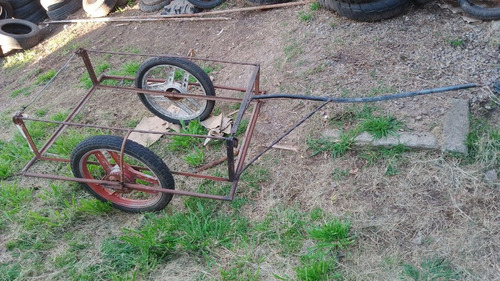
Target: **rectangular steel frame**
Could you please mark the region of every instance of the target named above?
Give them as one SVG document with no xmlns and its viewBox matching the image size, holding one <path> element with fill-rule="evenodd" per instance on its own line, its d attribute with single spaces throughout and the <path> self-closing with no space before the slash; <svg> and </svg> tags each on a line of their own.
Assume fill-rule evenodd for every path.
<svg viewBox="0 0 500 281">
<path fill-rule="evenodd" d="M 226 148 L 226 157 L 208 164 L 191 173 L 187 172 L 171 171 L 173 175 L 199 178 L 223 182 L 231 182 L 232 186 L 229 194 L 225 196 L 147 186 L 138 184 L 122 183 L 126 187 L 142 191 L 161 192 L 177 195 L 189 196 L 230 201 L 234 198 L 241 174 L 249 165 L 245 166 L 245 160 L 263 101 L 253 97 L 264 94 L 259 88 L 260 70 L 260 65 L 256 64 L 188 57 L 179 57 L 186 59 L 245 66 L 252 66 L 252 72 L 246 88 L 241 88 L 228 86 L 214 85 L 215 89 L 222 89 L 244 93 L 242 98 L 197 95 L 190 95 L 178 93 L 169 93 L 140 89 L 142 93 L 178 98 L 186 97 L 198 99 L 240 103 L 240 107 L 229 136 L 224 137 L 184 134 L 169 132 L 150 131 L 77 123 L 72 121 L 98 89 L 112 89 L 132 93 L 137 93 L 139 89 L 132 87 L 102 85 L 103 80 L 134 80 L 134 78 L 109 75 L 101 75 L 97 77 L 89 57 L 89 53 L 96 53 L 114 55 L 128 55 L 150 57 L 163 56 L 167 55 L 141 54 L 142 55 L 114 52 L 109 52 L 94 50 L 87 50 L 79 48 L 75 53 L 81 57 L 92 82 L 91 88 L 62 122 L 25 117 L 22 111 L 16 113 L 13 120 L 27 140 L 34 156 L 21 171 L 21 175 L 29 177 L 35 177 L 56 180 L 62 180 L 83 183 L 105 184 L 112 186 L 119 186 L 121 182 L 80 178 L 30 172 L 30 170 L 37 161 L 52 161 L 69 163 L 70 159 L 46 156 L 48 151 L 62 133 L 69 127 L 82 127 L 121 131 L 125 133 L 120 156 L 123 160 L 123 152 L 126 141 L 132 132 L 154 134 L 185 136 L 199 138 L 207 138 L 224 140 Z M 43 122 L 57 124 L 57 128 L 42 147 L 38 148 L 28 130 L 25 121 Z M 252 102 L 254 105 L 240 150 L 238 140 L 235 135 L 243 117 Z M 198 174 L 200 172 L 227 161 L 228 177 L 218 177 Z"/>
</svg>

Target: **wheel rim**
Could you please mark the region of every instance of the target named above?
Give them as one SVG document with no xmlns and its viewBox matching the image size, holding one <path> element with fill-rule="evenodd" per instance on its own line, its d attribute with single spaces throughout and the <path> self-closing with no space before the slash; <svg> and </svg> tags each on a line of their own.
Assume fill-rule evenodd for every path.
<svg viewBox="0 0 500 281">
<path fill-rule="evenodd" d="M 142 89 L 186 94 L 201 95 L 206 95 L 205 89 L 201 85 L 197 78 L 187 71 L 181 68 L 171 65 L 158 65 L 150 69 L 146 72 L 142 81 Z M 204 111 L 207 105 L 207 100 L 196 99 L 192 98 L 169 98 L 159 95 L 150 95 L 146 94 L 145 97 L 154 109 L 164 115 L 173 119 L 184 120 L 193 120 L 200 116 Z"/>
<path fill-rule="evenodd" d="M 120 152 L 115 150 L 105 149 L 96 149 L 88 152 L 82 157 L 79 163 L 79 169 L 83 178 L 90 179 L 114 181 L 119 182 L 121 177 L 120 162 Z M 86 184 L 102 198 L 115 204 L 127 207 L 138 208 L 151 206 L 155 204 L 162 198 L 162 192 L 145 192 L 117 186 L 89 183 Z M 138 159 L 129 155 L 125 154 L 123 164 L 123 182 L 159 187 L 160 185 L 158 178 L 154 172 Z"/>
</svg>

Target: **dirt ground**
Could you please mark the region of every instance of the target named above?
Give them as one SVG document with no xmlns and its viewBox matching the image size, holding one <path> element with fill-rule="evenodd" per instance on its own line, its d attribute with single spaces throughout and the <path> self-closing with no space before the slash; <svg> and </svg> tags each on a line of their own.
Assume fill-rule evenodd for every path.
<svg viewBox="0 0 500 281">
<path fill-rule="evenodd" d="M 61 68 L 77 47 L 99 50 L 152 54 L 186 55 L 192 51 L 199 58 L 259 63 L 261 67 L 261 88 L 270 93 L 285 93 L 321 96 L 356 96 L 375 95 L 466 83 L 478 83 L 483 86 L 476 89 L 415 98 L 388 101 L 376 105 L 404 122 L 406 131 L 439 131 L 449 98 L 469 99 L 474 114 L 487 110 L 492 92 L 487 86 L 500 78 L 500 44 L 491 27 L 491 22 L 468 22 L 436 1 L 421 7 L 413 7 L 405 14 L 396 18 L 375 23 L 355 22 L 325 10 L 311 11 L 307 5 L 266 11 L 245 12 L 225 15 L 231 19 L 208 21 L 178 21 L 49 25 L 47 39 L 34 48 L 38 58 L 22 69 L 3 69 L 0 78 L 0 111 L 4 121 L 35 95 L 11 97 L 13 91 L 34 83 L 34 71 L 43 72 Z M 273 150 L 254 165 L 270 170 L 270 178 L 261 188 L 256 199 L 245 211 L 254 219 L 262 218 L 276 205 L 297 206 L 306 212 L 317 206 L 339 217 L 349 217 L 358 240 L 342 263 L 342 268 L 349 280 L 399 280 L 400 272 L 396 265 L 401 261 L 418 265 L 426 258 L 434 256 L 446 257 L 462 273 L 465 280 L 500 280 L 500 192 L 497 186 L 483 184 L 481 168 L 459 166 L 458 161 L 436 152 L 416 152 L 409 154 L 399 174 L 391 177 L 384 176 L 385 167 L 367 165 L 351 154 L 335 160 L 325 153 L 310 158 L 306 143 L 308 136 L 318 137 L 329 125 L 327 120 L 346 106 L 331 104 L 284 140 L 282 144 L 298 147 L 299 151 Z M 295 101 L 272 101 L 264 105 L 250 150 L 251 156 L 315 107 L 313 102 Z M 77 85 L 84 69 L 77 56 L 75 61 L 27 111 L 30 115 L 40 109 L 56 112 L 72 108 L 86 91 Z M 136 96 L 114 94 L 112 98 L 96 99 L 83 111 L 91 121 L 107 125 L 118 125 L 118 121 L 137 120 L 148 114 Z M 215 83 L 245 87 L 250 75 L 250 69 L 227 67 L 210 74 Z M 270 280 L 277 269 L 275 263 L 261 268 L 262 280 Z M 111 16 L 116 17 L 140 15 L 137 5 Z M 124 62 L 142 60 L 132 55 L 110 60 L 117 66 Z M 331 176 L 336 168 L 352 171 L 347 177 L 339 179 Z M 16 127 L 3 125 L 1 139 L 9 139 Z M 179 259 L 170 265 L 181 267 L 194 262 Z M 312 13 L 310 22 L 299 19 L 302 13 Z M 227 7 L 244 7 L 244 3 L 229 1 Z M 292 267 L 282 260 L 285 272 L 293 275 Z M 169 281 L 166 272 L 156 274 Z M 97 55 L 93 62 L 98 63 L 101 56 Z M 492 119 L 499 113 L 491 111 Z M 83 16 L 77 13 L 72 18 Z"/>
</svg>

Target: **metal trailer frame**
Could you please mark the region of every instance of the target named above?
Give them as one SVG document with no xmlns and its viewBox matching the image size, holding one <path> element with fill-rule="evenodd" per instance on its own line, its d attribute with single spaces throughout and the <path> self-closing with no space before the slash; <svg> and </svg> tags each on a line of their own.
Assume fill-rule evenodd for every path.
<svg viewBox="0 0 500 281">
<path fill-rule="evenodd" d="M 134 81 L 135 77 L 125 77 L 109 75 L 101 75 L 97 77 L 89 57 L 89 53 L 94 53 L 114 55 L 129 55 L 151 57 L 165 56 L 167 55 L 141 54 L 133 54 L 92 50 L 87 50 L 80 48 L 75 53 L 81 57 L 92 82 L 92 86 L 85 96 L 79 101 L 77 105 L 62 122 L 25 117 L 23 113 L 25 107 L 13 116 L 13 121 L 20 129 L 34 154 L 33 158 L 25 165 L 20 174 L 24 176 L 104 185 L 119 189 L 123 188 L 149 192 L 160 192 L 172 194 L 230 201 L 234 198 L 241 174 L 254 162 L 282 139 L 330 102 L 343 103 L 360 103 L 380 101 L 477 87 L 477 84 L 465 84 L 369 98 L 346 98 L 320 97 L 282 94 L 270 95 L 260 89 L 260 65 L 258 64 L 175 56 L 168 56 L 195 60 L 245 66 L 252 66 L 252 72 L 246 88 L 240 88 L 228 86 L 214 85 L 215 89 L 221 89 L 244 93 L 242 98 L 196 95 L 140 89 L 141 93 L 156 95 L 162 95 L 169 98 L 182 98 L 186 97 L 198 99 L 240 103 L 240 107 L 229 136 L 225 137 L 183 134 L 178 133 L 140 130 L 78 123 L 73 122 L 74 118 L 97 90 L 102 89 L 112 89 L 130 93 L 137 93 L 138 89 L 134 87 L 111 86 L 101 84 L 106 80 L 122 81 L 127 80 Z M 120 181 L 99 180 L 30 172 L 30 170 L 37 161 L 52 161 L 69 163 L 70 159 L 48 156 L 47 152 L 57 139 L 68 127 L 84 127 L 126 132 L 121 149 L 120 156 L 122 160 L 126 141 L 132 132 L 152 134 L 173 135 L 224 140 L 227 156 L 206 165 L 193 172 L 170 171 L 174 175 L 199 178 L 222 182 L 231 182 L 232 186 L 228 195 L 224 196 L 141 185 L 123 182 L 125 169 L 121 169 Z M 266 99 L 297 99 L 317 101 L 323 102 L 259 153 L 246 163 L 245 162 L 252 137 L 262 105 Z M 25 121 L 29 121 L 51 123 L 60 125 L 41 148 L 37 147 L 26 126 Z M 249 108 L 250 104 L 254 104 L 249 123 L 245 133 L 243 142 L 240 147 L 239 141 L 235 136 L 243 116 Z M 200 174 L 200 172 L 225 162 L 227 162 L 228 177 L 219 177 Z"/>
</svg>

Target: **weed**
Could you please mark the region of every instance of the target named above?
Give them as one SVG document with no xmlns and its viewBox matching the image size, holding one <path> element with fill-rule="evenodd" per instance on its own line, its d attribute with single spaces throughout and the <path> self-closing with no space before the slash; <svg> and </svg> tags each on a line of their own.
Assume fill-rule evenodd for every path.
<svg viewBox="0 0 500 281">
<path fill-rule="evenodd" d="M 341 249 L 346 247 L 354 242 L 354 237 L 349 234 L 351 224 L 348 222 L 343 222 L 339 220 L 335 219 L 318 227 L 310 228 L 307 232 L 313 239 L 317 241 L 316 245 L 313 247 L 313 251 L 315 252 L 327 250 L 332 250 Z"/>
<path fill-rule="evenodd" d="M 131 128 L 135 128 L 140 122 L 139 120 L 130 120 L 129 122 L 128 120 L 127 127 Z"/>
<path fill-rule="evenodd" d="M 311 3 L 309 7 L 311 11 L 316 11 L 320 9 L 320 5 L 317 1 L 312 3 Z"/>
<path fill-rule="evenodd" d="M 35 82 L 35 85 L 44 85 L 48 83 L 56 74 L 56 71 L 51 69 L 37 78 Z"/>
<path fill-rule="evenodd" d="M 288 45 L 284 47 L 285 59 L 285 61 L 289 61 L 296 58 L 297 57 L 303 52 L 303 48 L 300 44 L 296 42 L 293 42 Z"/>
<path fill-rule="evenodd" d="M 331 141 L 327 139 L 322 137 L 317 139 L 312 138 L 308 138 L 307 143 L 308 149 L 313 151 L 312 156 L 314 156 L 322 152 L 331 151 L 332 157 L 337 158 L 342 156 L 348 151 L 349 151 L 354 143 L 354 139 L 360 132 L 360 127 L 357 127 L 341 134 L 340 139 L 335 141 Z"/>
<path fill-rule="evenodd" d="M 203 163 L 204 159 L 204 152 L 203 148 L 201 151 L 198 147 L 194 147 L 194 150 L 193 150 L 186 155 L 183 158 L 186 163 L 191 166 L 194 167 L 200 166 Z"/>
<path fill-rule="evenodd" d="M 311 220 L 316 221 L 322 219 L 324 216 L 324 211 L 319 207 L 314 207 L 310 212 L 310 214 Z"/>
<path fill-rule="evenodd" d="M 142 259 L 144 256 L 141 248 L 134 244 L 135 241 L 142 243 L 146 243 L 147 238 L 141 239 L 135 239 L 129 240 L 128 236 L 125 235 L 120 238 L 114 237 L 108 238 L 103 241 L 101 245 L 100 250 L 103 258 L 109 266 L 113 268 L 117 273 L 123 273 L 127 272 L 133 268 L 137 266 L 144 266 L 144 264 L 151 261 Z M 137 236 L 133 236 L 134 238 L 138 238 Z"/>
<path fill-rule="evenodd" d="M 346 123 L 351 123 L 358 120 L 373 118 L 373 114 L 377 109 L 376 107 L 369 105 L 363 105 L 362 107 L 354 105 L 345 109 L 329 118 L 329 123 L 338 125 L 342 127 Z"/>
<path fill-rule="evenodd" d="M 308 22 L 312 20 L 313 19 L 313 15 L 310 13 L 303 11 L 299 11 L 298 16 L 299 14 L 299 19 L 304 22 Z"/>
<path fill-rule="evenodd" d="M 23 188 L 19 187 L 16 183 L 12 183 L 0 182 L 0 203 L 1 217 L 6 220 L 11 221 L 15 219 L 16 215 L 32 201 L 33 197 L 31 189 Z"/>
<path fill-rule="evenodd" d="M 89 72 L 85 72 L 80 79 L 80 83 L 82 87 L 86 89 L 90 89 L 91 88 L 93 84 L 88 73 Z M 110 64 L 106 62 L 104 62 L 97 65 L 94 70 L 97 76 L 98 76 L 108 69 L 110 69 Z"/>
<path fill-rule="evenodd" d="M 430 258 L 432 259 L 424 260 L 421 264 L 421 269 L 419 269 L 414 266 L 410 264 L 403 264 L 403 271 L 404 277 L 401 279 L 408 280 L 421 281 L 428 280 L 447 280 L 445 281 L 454 280 L 459 280 L 461 276 L 460 272 L 459 272 L 451 266 L 450 262 L 442 258 L 436 257 Z"/>
<path fill-rule="evenodd" d="M 333 179 L 339 181 L 337 180 L 342 180 L 348 177 L 349 175 L 349 169 L 342 169 L 336 168 L 332 173 L 332 177 Z"/>
<path fill-rule="evenodd" d="M 176 135 L 171 137 L 171 141 L 168 146 L 169 149 L 173 151 L 181 151 L 186 152 L 192 150 L 192 148 L 199 144 L 203 142 L 203 138 L 198 138 L 186 136 L 180 136 Z M 206 135 L 207 131 L 201 124 L 199 120 L 193 120 L 186 126 L 184 122 L 180 121 L 182 126 L 180 133 L 186 134 L 201 135 Z"/>
<path fill-rule="evenodd" d="M 461 38 L 447 38 L 446 41 L 449 45 L 450 44 L 453 48 L 462 47 L 465 45 L 465 39 Z"/>
<path fill-rule="evenodd" d="M 249 121 L 246 119 L 242 119 L 237 129 L 235 134 L 236 136 L 240 136 L 244 134 L 246 131 L 249 124 Z"/>
<path fill-rule="evenodd" d="M 111 204 L 108 202 L 103 202 L 99 200 L 95 199 L 81 199 L 77 208 L 77 210 L 84 213 L 88 213 L 92 215 L 98 215 L 107 214 L 111 212 L 112 208 Z"/>
<path fill-rule="evenodd" d="M 47 113 L 47 109 L 37 109 L 35 113 L 36 116 L 39 117 L 44 117 Z"/>
<path fill-rule="evenodd" d="M 393 93 L 397 90 L 396 89 L 395 87 L 390 87 L 385 85 L 383 82 L 379 81 L 377 86 L 370 89 L 370 95 L 373 96 L 377 96 L 386 94 Z"/>
<path fill-rule="evenodd" d="M 253 169 L 255 168 L 250 168 L 245 171 L 241 176 L 241 181 L 242 181 L 248 184 L 248 186 L 256 190 L 260 190 L 260 184 L 267 181 L 269 178 L 269 170 L 261 168 Z"/>
<path fill-rule="evenodd" d="M 466 143 L 468 148 L 469 160 L 480 164 L 483 169 L 489 169 L 497 166 L 500 162 L 500 132 L 498 129 L 491 126 L 486 122 L 478 119 L 471 119 L 471 128 L 466 140 Z"/>
<path fill-rule="evenodd" d="M 29 96 L 31 93 L 32 87 L 24 87 L 13 91 L 10 95 L 11 99 L 12 98 L 16 97 L 21 94 L 25 96 Z"/>
<path fill-rule="evenodd" d="M 314 258 L 312 259 L 306 259 L 303 261 L 304 265 L 295 268 L 297 280 L 304 281 L 310 281 L 333 280 L 343 280 L 342 276 L 336 272 L 337 264 L 335 260 L 331 258 Z"/>
<path fill-rule="evenodd" d="M 373 139 L 378 139 L 387 137 L 389 135 L 397 136 L 396 130 L 402 128 L 403 124 L 394 117 L 387 115 L 385 116 L 374 117 L 364 120 L 361 126 L 363 131 L 370 133 L 373 137 Z"/>
<path fill-rule="evenodd" d="M 21 273 L 21 268 L 20 264 L 16 263 L 7 264 L 5 263 L 1 263 L 0 266 L 0 275 L 1 280 L 17 280 Z"/>
<path fill-rule="evenodd" d="M 123 63 L 120 70 L 110 70 L 108 74 L 118 76 L 125 77 L 130 76 L 135 77 L 135 75 L 137 71 L 140 66 L 140 62 L 130 62 L 126 63 Z M 120 84 L 120 83 L 125 86 L 129 86 L 133 84 L 133 81 L 125 80 L 121 81 L 111 80 L 106 80 L 101 84 L 106 85 L 110 85 L 114 86 Z"/>
</svg>

